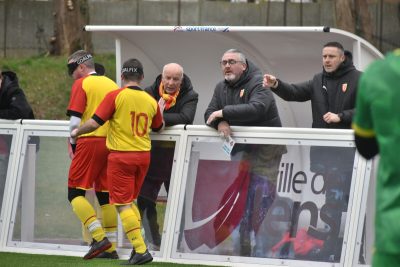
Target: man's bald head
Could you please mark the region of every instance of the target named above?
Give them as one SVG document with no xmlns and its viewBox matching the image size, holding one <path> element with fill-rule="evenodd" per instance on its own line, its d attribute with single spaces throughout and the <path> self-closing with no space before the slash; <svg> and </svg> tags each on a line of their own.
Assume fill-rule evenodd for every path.
<svg viewBox="0 0 400 267">
<path fill-rule="evenodd" d="M 183 78 L 183 76 L 184 72 L 182 66 L 176 63 L 168 63 L 170 64 L 166 64 L 163 68 L 162 77 L 162 82 L 164 86 L 164 90 L 169 94 L 174 94 L 178 89 L 179 91 Z"/>
<path fill-rule="evenodd" d="M 182 66 L 176 63 L 168 63 L 170 64 L 166 64 L 163 68 L 163 76 L 165 72 L 171 72 L 175 74 L 179 74 L 182 79 L 183 77 L 183 70 Z"/>
</svg>

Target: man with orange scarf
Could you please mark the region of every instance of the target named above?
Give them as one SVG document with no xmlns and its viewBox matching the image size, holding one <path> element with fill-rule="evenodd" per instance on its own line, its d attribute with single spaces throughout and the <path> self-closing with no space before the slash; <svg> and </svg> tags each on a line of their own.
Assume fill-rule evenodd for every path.
<svg viewBox="0 0 400 267">
<path fill-rule="evenodd" d="M 151 95 L 157 100 L 165 122 L 165 126 L 171 126 L 181 124 L 192 124 L 194 119 L 198 101 L 198 94 L 194 91 L 189 77 L 185 75 L 182 66 L 176 63 L 169 63 L 164 66 L 162 74 L 158 76 L 153 84 L 145 89 Z M 166 191 L 168 192 L 173 161 L 175 141 L 152 141 L 151 158 L 151 164 L 139 195 L 137 202 L 142 218 L 146 238 L 150 249 L 159 250 L 161 243 L 161 237 L 157 218 L 156 201 L 162 185 L 164 184 Z"/>
</svg>

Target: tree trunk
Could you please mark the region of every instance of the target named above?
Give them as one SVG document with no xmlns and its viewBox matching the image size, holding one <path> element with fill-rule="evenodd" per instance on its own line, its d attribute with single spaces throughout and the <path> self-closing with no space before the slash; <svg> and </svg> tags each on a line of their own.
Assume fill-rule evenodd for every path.
<svg viewBox="0 0 400 267">
<path fill-rule="evenodd" d="M 344 30 L 354 33 L 355 31 L 355 21 L 354 16 L 352 10 L 353 10 L 352 5 L 352 1 L 346 0 L 336 0 L 335 3 L 336 20 L 336 24 L 338 28 Z"/>
<path fill-rule="evenodd" d="M 361 24 L 360 26 L 361 30 L 360 35 L 368 41 L 373 44 L 375 44 L 373 36 L 373 31 L 372 20 L 371 15 L 368 8 L 368 1 L 366 0 L 355 0 L 355 4 L 358 8 L 359 12 L 358 14 L 359 20 Z"/>
<path fill-rule="evenodd" d="M 58 1 L 54 1 L 54 10 L 55 8 L 54 17 L 54 35 L 51 41 L 52 47 L 51 54 L 58 55 L 66 54 L 70 55 L 77 50 L 83 49 L 92 53 L 93 47 L 90 33 L 83 30 L 84 26 L 89 24 L 89 8 L 87 0 L 60 0 Z"/>
</svg>

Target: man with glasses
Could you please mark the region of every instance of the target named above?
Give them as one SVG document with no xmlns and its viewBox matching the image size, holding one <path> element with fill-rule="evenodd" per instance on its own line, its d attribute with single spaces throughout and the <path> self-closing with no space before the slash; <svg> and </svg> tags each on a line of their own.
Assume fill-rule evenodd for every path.
<svg viewBox="0 0 400 267">
<path fill-rule="evenodd" d="M 258 67 L 246 59 L 244 55 L 238 50 L 231 49 L 225 52 L 220 63 L 224 79 L 216 85 L 212 99 L 205 113 L 205 120 L 207 124 L 215 128 L 226 137 L 232 134 L 229 125 L 242 126 L 264 126 L 281 127 L 281 123 L 280 119 L 273 95 L 265 91 L 262 86 L 262 74 Z"/>
<path fill-rule="evenodd" d="M 204 115 L 206 124 L 216 129 L 226 138 L 232 135 L 230 125 L 237 126 L 281 127 L 281 122 L 273 94 L 262 88 L 262 74 L 259 68 L 245 58 L 243 53 L 235 49 L 230 49 L 224 53 L 220 62 L 222 73 L 225 79 L 216 85 L 213 96 Z M 276 182 L 282 154 L 286 152 L 286 147 L 279 145 L 267 145 L 235 144 L 231 157 L 242 156 L 238 159 L 245 164 L 249 163 L 249 175 L 250 179 L 247 194 L 246 206 L 242 212 L 243 216 L 239 225 L 240 241 L 240 256 L 247 256 L 260 256 L 268 250 L 264 238 L 257 235 L 263 221 L 276 196 Z M 251 236 L 255 236 L 256 245 L 253 251 Z M 236 153 L 240 151 L 244 153 Z"/>
<path fill-rule="evenodd" d="M 68 198 L 74 212 L 91 234 L 93 239 L 90 250 L 84 257 L 84 259 L 89 259 L 97 257 L 117 259 L 118 255 L 116 251 L 117 212 L 114 206 L 109 204 L 109 191 L 107 181 L 107 159 L 109 152 L 106 146 L 106 137 L 109 125 L 107 123 L 95 131 L 81 136 L 76 139 L 71 137 L 71 145 L 74 152 L 74 156 L 71 163 L 68 178 Z M 75 80 L 72 86 L 67 114 L 70 118 L 70 131 L 77 128 L 90 118 L 106 94 L 118 88 L 117 84 L 105 76 L 99 75 L 95 72 L 95 64 L 91 54 L 83 50 L 79 50 L 72 54 L 68 59 L 68 72 Z M 102 225 L 96 215 L 94 208 L 86 198 L 86 191 L 92 189 L 93 186 L 102 211 Z"/>
</svg>

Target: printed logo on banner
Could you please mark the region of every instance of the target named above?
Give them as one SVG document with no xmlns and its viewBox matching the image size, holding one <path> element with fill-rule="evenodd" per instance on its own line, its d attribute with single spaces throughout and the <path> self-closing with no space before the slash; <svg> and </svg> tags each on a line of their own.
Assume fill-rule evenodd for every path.
<svg viewBox="0 0 400 267">
<path fill-rule="evenodd" d="M 299 171 L 293 174 L 294 163 L 281 163 L 281 167 L 278 178 L 278 187 L 277 189 L 278 193 L 290 193 L 292 192 L 296 194 L 302 194 L 303 189 L 303 185 L 309 184 L 311 190 L 314 195 L 325 194 L 325 190 L 324 179 L 322 175 L 318 173 L 314 173 L 310 180 L 306 173 L 303 171 Z M 320 185 L 322 181 L 322 186 Z"/>
<path fill-rule="evenodd" d="M 267 242 L 271 248 L 259 253 L 261 257 L 284 257 L 285 246 L 278 245 L 289 242 L 294 245 L 289 258 L 306 257 L 311 260 L 333 261 L 339 262 L 343 238 L 341 233 L 342 225 L 348 206 L 345 186 L 349 190 L 351 182 L 351 169 L 349 175 L 342 171 L 348 166 L 334 165 L 340 168 L 327 168 L 324 173 L 311 171 L 308 161 L 299 160 L 299 154 L 291 152 L 288 146 L 288 151 L 281 160 L 275 182 L 277 195 L 271 203 L 267 205 L 264 199 L 265 193 L 255 190 L 254 201 L 255 208 L 251 217 L 251 223 L 262 222 L 259 226 L 259 231 L 255 229 L 254 237 L 262 248 Z M 199 160 L 195 190 L 193 199 L 191 216 L 186 217 L 184 231 L 186 244 L 190 250 L 198 249 L 203 250 L 202 244 L 211 249 L 218 246 L 229 251 L 239 240 L 239 224 L 245 213 L 245 206 L 250 182 L 255 177 L 249 165 L 245 166 L 240 165 L 248 161 L 241 161 Z M 309 154 L 308 147 L 303 147 L 300 151 L 307 149 L 300 154 Z M 325 154 L 335 157 L 335 152 Z M 350 183 L 342 182 L 350 177 Z M 301 244 L 308 243 L 307 249 Z M 353 148 L 348 148 L 352 151 L 354 160 L 354 153 Z M 232 255 L 236 255 L 237 251 L 232 251 Z M 252 151 L 245 151 L 250 156 Z M 335 249 L 331 249 L 332 243 Z"/>
<path fill-rule="evenodd" d="M 175 32 L 184 32 L 182 31 L 191 32 L 229 32 L 229 27 L 225 27 L 207 26 L 185 26 L 187 27 L 179 26 L 175 26 L 173 30 Z"/>
<path fill-rule="evenodd" d="M 183 27 L 181 26 L 175 26 L 173 31 L 177 31 L 176 32 L 180 31 L 184 31 Z"/>
<path fill-rule="evenodd" d="M 216 32 L 217 30 L 217 28 L 213 26 L 187 26 L 186 29 L 186 31 L 190 32 L 194 31 L 199 32 Z"/>
</svg>

